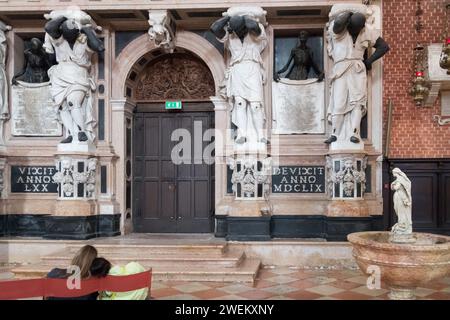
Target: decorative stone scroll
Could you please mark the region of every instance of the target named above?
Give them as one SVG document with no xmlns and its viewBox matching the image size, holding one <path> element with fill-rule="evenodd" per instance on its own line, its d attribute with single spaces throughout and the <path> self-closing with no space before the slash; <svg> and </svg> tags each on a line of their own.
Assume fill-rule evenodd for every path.
<svg viewBox="0 0 450 320">
<path fill-rule="evenodd" d="M 227 161 L 229 166 L 233 171 L 231 179 L 233 192 L 237 200 L 252 200 L 265 199 L 270 191 L 270 187 L 271 167 L 272 159 L 268 157 L 261 159 L 255 156 L 243 156 L 236 159 L 232 158 L 228 158 Z"/>
<path fill-rule="evenodd" d="M 326 165 L 328 174 L 327 183 L 329 195 L 334 199 L 363 199 L 365 190 L 366 178 L 365 172 L 367 165 L 367 156 L 343 155 L 334 155 L 332 156 L 327 156 L 327 161 Z"/>
<path fill-rule="evenodd" d="M 148 33 L 151 41 L 154 41 L 156 47 L 160 48 L 169 53 L 173 53 L 176 45 L 175 44 L 176 24 L 169 11 L 167 10 L 149 10 L 149 18 L 148 22 L 150 26 Z"/>
<path fill-rule="evenodd" d="M 210 71 L 206 65 L 198 58 L 186 53 L 175 53 L 171 55 L 165 55 L 152 61 L 143 71 L 137 80 L 136 95 L 136 100 L 141 101 L 164 101 L 168 99 L 175 100 L 193 100 L 204 99 L 209 100 L 209 97 L 215 95 L 215 87 L 214 80 Z"/>
<path fill-rule="evenodd" d="M 11 124 L 12 135 L 17 136 L 62 136 L 62 126 L 57 119 L 57 111 L 53 104 L 50 90 L 51 86 L 49 82 L 43 83 L 28 83 L 17 80 L 17 85 L 13 85 L 11 90 L 12 102 L 12 119 Z"/>
<path fill-rule="evenodd" d="M 95 197 L 95 193 L 97 162 L 97 158 L 82 159 L 78 159 L 66 156 L 63 156 L 57 160 L 56 164 L 57 172 L 53 177 L 54 182 L 59 184 L 59 199 L 91 199 Z"/>
</svg>

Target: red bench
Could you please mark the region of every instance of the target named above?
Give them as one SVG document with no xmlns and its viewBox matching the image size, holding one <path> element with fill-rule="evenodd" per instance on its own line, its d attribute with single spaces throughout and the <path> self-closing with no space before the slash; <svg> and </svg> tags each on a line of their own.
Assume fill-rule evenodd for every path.
<svg viewBox="0 0 450 320">
<path fill-rule="evenodd" d="M 15 280 L 0 281 L 0 300 L 8 300 L 38 297 L 55 297 L 66 298 L 83 296 L 98 291 L 124 292 L 129 291 L 136 290 L 148 287 L 148 297 L 150 297 L 151 288 L 152 270 L 136 274 L 123 276 L 109 276 L 102 278 L 93 278 L 80 281 L 80 289 L 69 289 L 67 285 L 67 279 L 57 279 L 43 278 L 37 279 Z"/>
</svg>

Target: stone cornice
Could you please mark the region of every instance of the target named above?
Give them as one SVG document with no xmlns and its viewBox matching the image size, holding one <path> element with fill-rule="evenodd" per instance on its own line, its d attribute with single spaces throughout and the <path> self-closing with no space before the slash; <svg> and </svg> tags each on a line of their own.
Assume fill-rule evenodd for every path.
<svg viewBox="0 0 450 320">
<path fill-rule="evenodd" d="M 0 0 L 2 11 L 19 11 L 23 13 L 27 11 L 49 11 L 57 9 L 64 9 L 68 6 L 74 5 L 78 6 L 81 10 L 87 10 L 128 9 L 132 8 L 136 10 L 163 9 L 190 9 L 199 8 L 203 9 L 212 8 L 221 8 L 242 5 L 242 1 L 236 0 L 228 0 L 225 4 L 223 0 L 192 0 L 188 1 L 170 0 L 74 0 L 70 1 L 50 0 Z M 361 3 L 361 0 L 267 0 L 246 0 L 246 5 L 258 5 L 264 7 L 287 7 L 310 6 L 316 7 L 319 6 L 331 6 L 337 3 Z"/>
</svg>

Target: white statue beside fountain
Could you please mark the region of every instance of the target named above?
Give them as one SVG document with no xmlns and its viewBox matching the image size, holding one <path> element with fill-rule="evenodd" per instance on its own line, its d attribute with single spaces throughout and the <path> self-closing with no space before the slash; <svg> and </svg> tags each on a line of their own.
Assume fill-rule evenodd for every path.
<svg viewBox="0 0 450 320">
<path fill-rule="evenodd" d="M 390 241 L 396 243 L 404 243 L 415 242 L 412 231 L 412 207 L 411 186 L 411 182 L 407 176 L 398 168 L 393 168 L 392 173 L 395 178 L 391 185 L 391 188 L 394 192 L 393 201 L 394 205 L 394 209 L 398 218 L 398 222 L 392 227 Z"/>
<path fill-rule="evenodd" d="M 431 281 L 448 275 L 450 268 L 450 236 L 438 235 L 428 233 L 412 232 L 411 207 L 412 203 L 411 190 L 411 181 L 400 169 L 396 168 L 391 171 L 395 179 L 390 186 L 394 193 L 394 208 L 399 220 L 393 227 L 391 231 L 368 231 L 349 234 L 347 238 L 353 247 L 353 255 L 361 271 L 369 275 L 374 266 L 380 268 L 381 279 L 390 289 L 389 298 L 393 300 L 406 300 L 415 299 L 415 289 L 419 286 L 423 286 Z"/>
</svg>

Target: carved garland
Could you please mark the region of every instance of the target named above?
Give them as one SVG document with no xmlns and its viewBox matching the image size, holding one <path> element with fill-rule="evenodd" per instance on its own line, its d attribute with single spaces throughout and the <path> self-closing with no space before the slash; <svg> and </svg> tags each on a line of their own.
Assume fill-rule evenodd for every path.
<svg viewBox="0 0 450 320">
<path fill-rule="evenodd" d="M 210 71 L 206 65 L 199 59 L 189 54 L 179 53 L 180 54 L 165 55 L 151 63 L 144 69 L 138 78 L 137 83 L 135 97 L 137 101 L 155 101 L 176 100 L 207 100 L 215 94 L 215 89 L 214 80 Z"/>
</svg>

